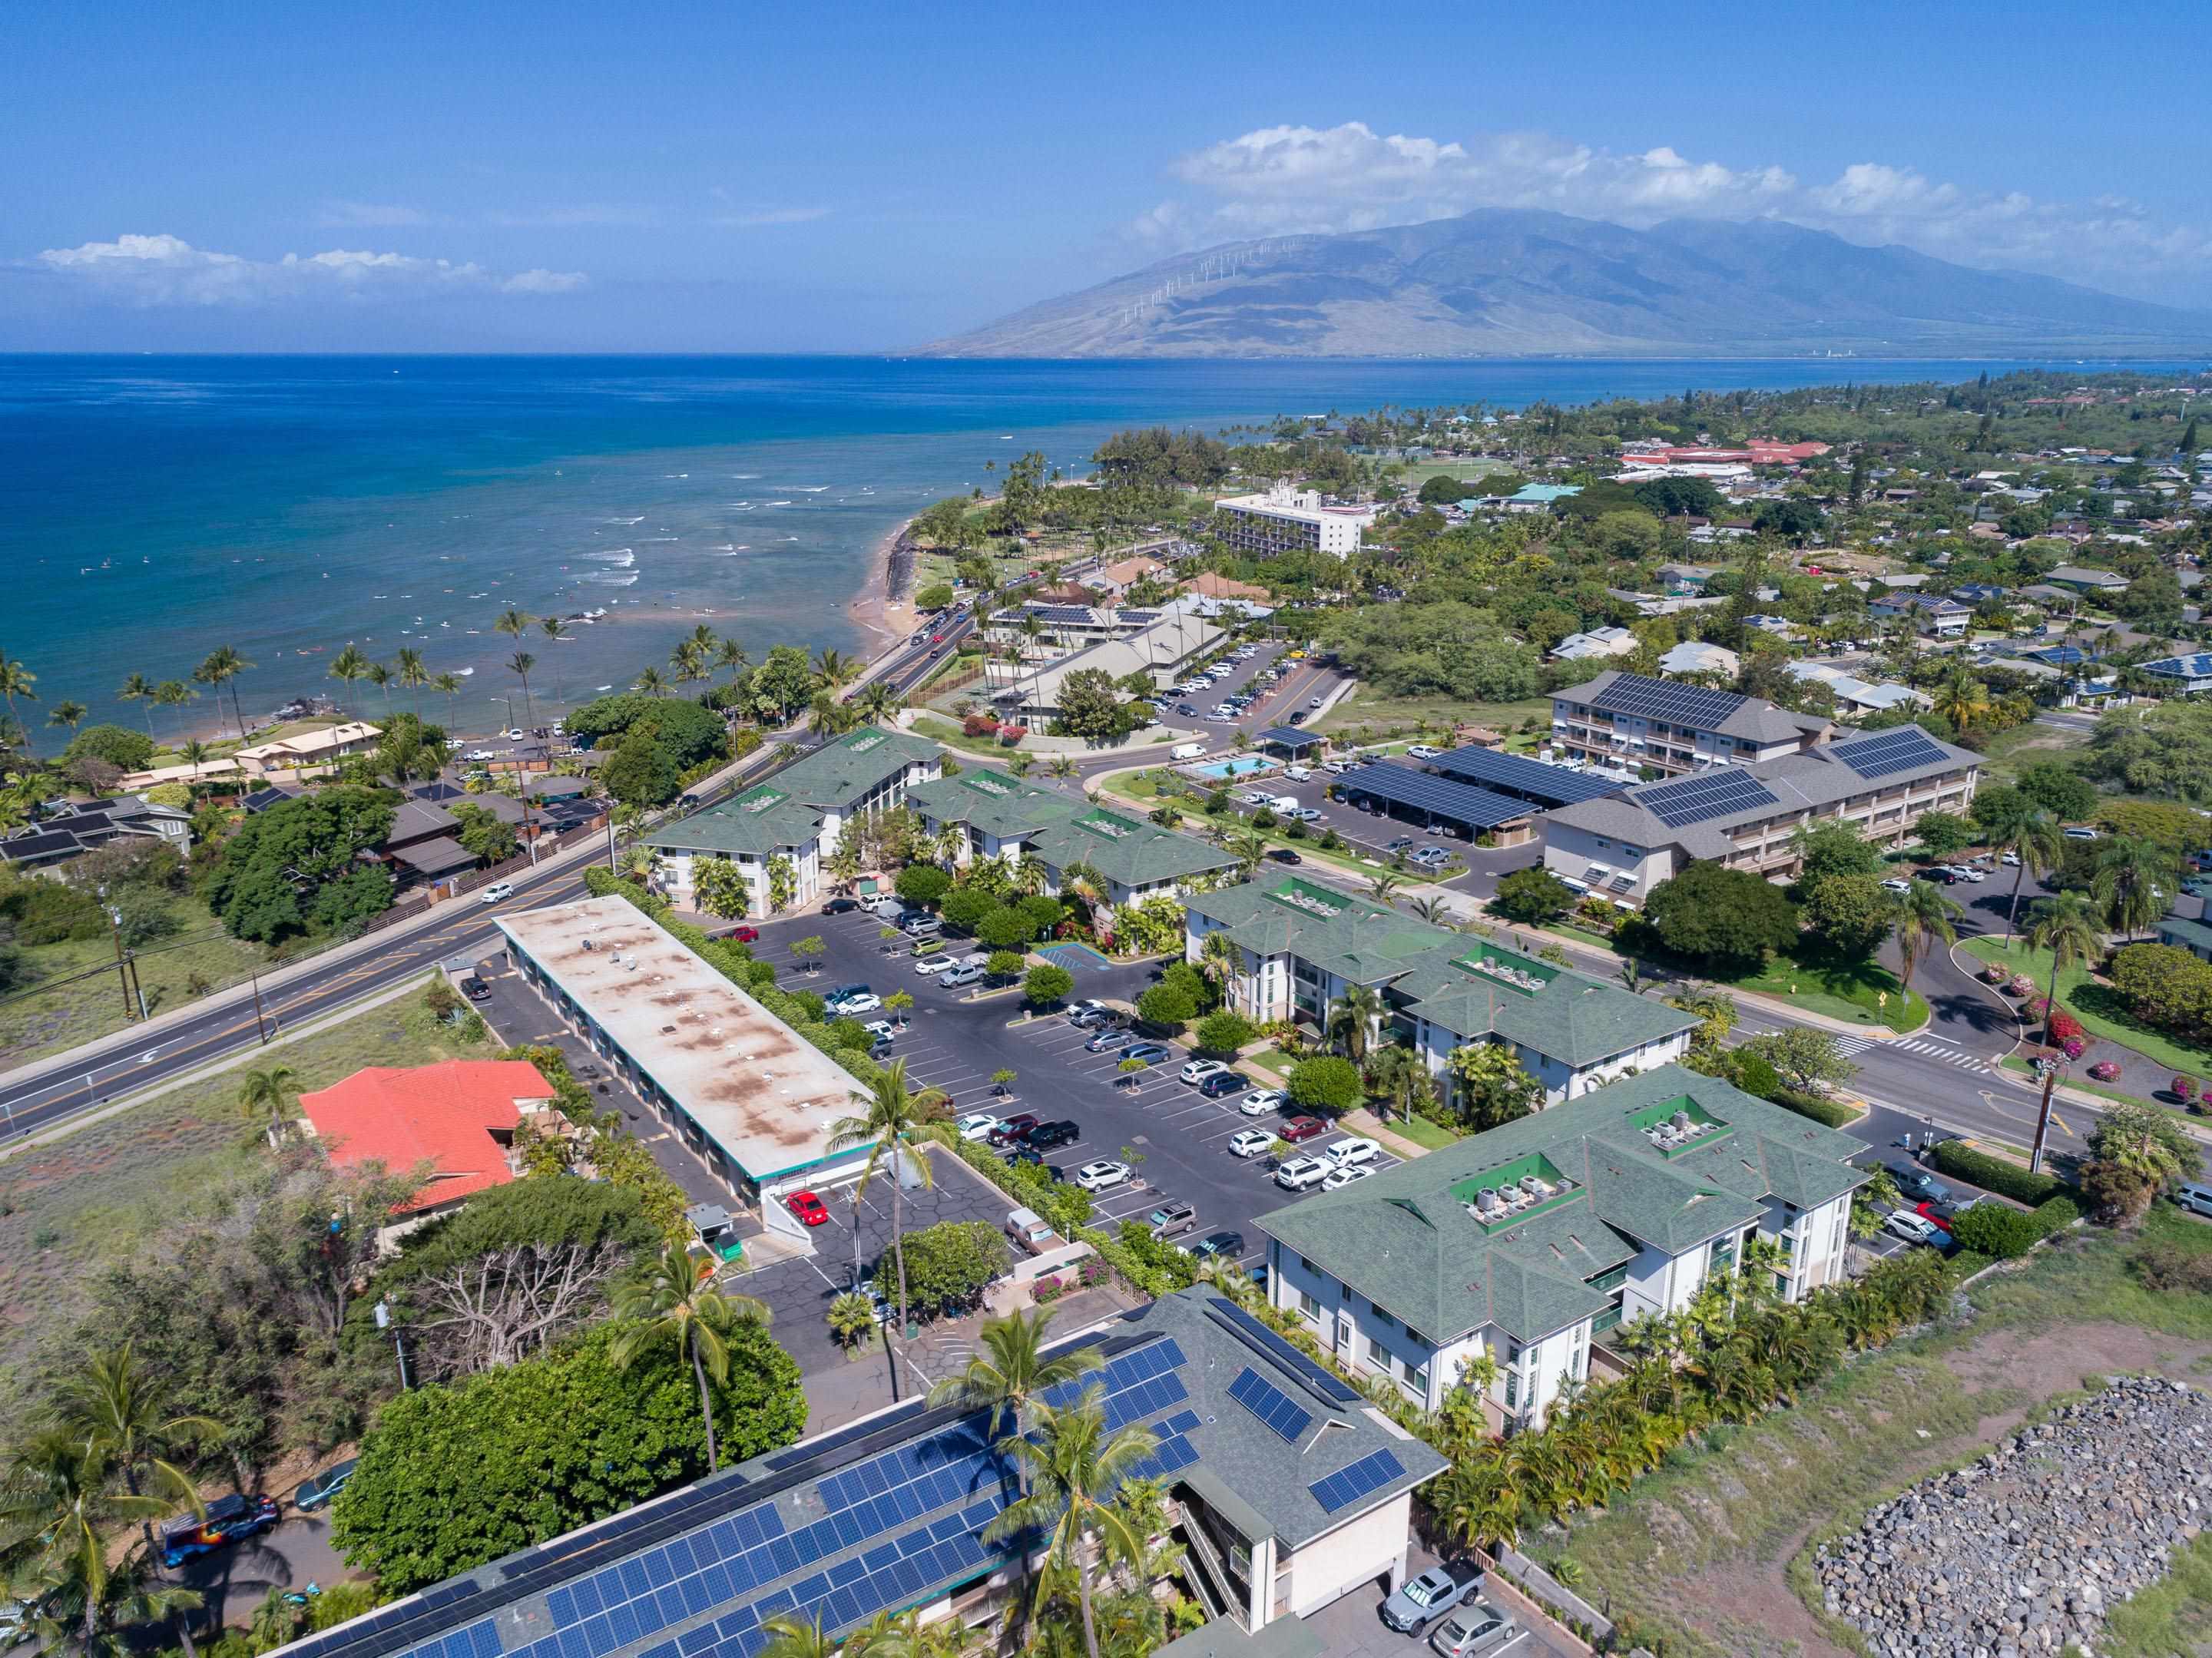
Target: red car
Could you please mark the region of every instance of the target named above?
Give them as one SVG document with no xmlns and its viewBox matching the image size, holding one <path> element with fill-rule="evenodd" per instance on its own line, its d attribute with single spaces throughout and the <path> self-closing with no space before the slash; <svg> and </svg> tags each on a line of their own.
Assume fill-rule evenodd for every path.
<svg viewBox="0 0 2212 1658">
<path fill-rule="evenodd" d="M 1929 1221 L 1948 1234 L 1953 1230 L 1952 1210 L 1948 1206 L 1932 1199 L 1923 1201 L 1915 1206 L 1915 1212 Z"/>
<path fill-rule="evenodd" d="M 809 1189 L 788 1195 L 786 1199 L 787 1208 L 807 1226 L 811 1227 L 826 1224 L 830 1218 L 829 1212 L 817 1194 Z"/>
<path fill-rule="evenodd" d="M 1315 1117 L 1302 1115 L 1287 1119 L 1278 1130 L 1279 1137 L 1293 1144 L 1302 1143 L 1328 1132 L 1325 1125 Z"/>
<path fill-rule="evenodd" d="M 730 936 L 737 942 L 749 944 L 757 941 L 760 936 L 758 929 L 750 926 L 738 926 Z"/>
<path fill-rule="evenodd" d="M 1037 1126 L 1041 1120 L 1035 1114 L 1021 1114 L 1005 1120 L 987 1135 L 988 1143 L 994 1147 L 1003 1147 L 1020 1143 L 1032 1128 Z"/>
</svg>

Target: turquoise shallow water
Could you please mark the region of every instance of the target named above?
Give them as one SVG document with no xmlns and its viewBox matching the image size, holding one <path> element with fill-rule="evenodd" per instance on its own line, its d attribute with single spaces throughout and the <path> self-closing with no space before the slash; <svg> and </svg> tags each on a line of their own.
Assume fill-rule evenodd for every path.
<svg viewBox="0 0 2212 1658">
<path fill-rule="evenodd" d="M 1084 363 L 907 361 L 846 358 L 344 358 L 0 356 L 0 568 L 8 577 L 0 647 L 38 674 L 41 710 L 73 697 L 101 718 L 143 719 L 112 697 L 127 673 L 181 678 L 216 644 L 232 643 L 257 665 L 239 688 L 249 714 L 307 690 L 336 690 L 325 665 L 349 641 L 386 662 L 402 645 L 422 650 L 429 672 L 472 669 L 456 724 L 472 732 L 505 723 L 512 645 L 489 625 L 509 605 L 538 615 L 604 608 L 608 616 L 566 645 L 533 640 L 532 693 L 567 704 L 627 679 L 701 622 L 740 638 L 756 658 L 777 641 L 852 650 L 860 642 L 846 612 L 885 531 L 932 500 L 991 482 L 984 465 L 1033 448 L 1079 471 L 1102 438 L 1132 422 L 1222 425 L 1376 404 L 1508 404 L 1832 381 L 1968 378 L 1979 364 L 1865 362 Z"/>
</svg>

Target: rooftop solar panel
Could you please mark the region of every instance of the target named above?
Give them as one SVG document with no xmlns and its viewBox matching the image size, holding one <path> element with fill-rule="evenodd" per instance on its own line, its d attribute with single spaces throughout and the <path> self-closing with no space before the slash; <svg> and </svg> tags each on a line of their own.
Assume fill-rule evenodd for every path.
<svg viewBox="0 0 2212 1658">
<path fill-rule="evenodd" d="M 1472 746 L 1454 750 L 1428 762 L 1432 769 L 1469 782 L 1484 785 L 1547 805 L 1560 805 L 1618 793 L 1626 786 L 1622 782 L 1572 771 L 1520 756 Z"/>
<path fill-rule="evenodd" d="M 1870 780 L 1947 759 L 1944 750 L 1918 727 L 1903 726 L 1833 746 L 1832 754 L 1859 775 Z"/>
<path fill-rule="evenodd" d="M 1325 740 L 1320 737 L 1290 726 L 1275 726 L 1268 728 L 1260 733 L 1257 741 L 1280 744 L 1296 751 L 1317 745 Z"/>
<path fill-rule="evenodd" d="M 1744 811 L 1778 805 L 1778 798 L 1753 775 L 1733 771 L 1717 771 L 1644 789 L 1633 797 L 1636 804 L 1648 810 L 1668 828 L 1681 828 L 1723 817 Z"/>
<path fill-rule="evenodd" d="M 1246 1345 L 1301 1379 L 1323 1400 L 1339 1405 L 1356 1405 L 1364 1401 L 1360 1394 L 1249 1313 L 1224 1301 L 1212 1301 L 1207 1307 L 1208 1315 L 1218 1324 L 1237 1335 Z"/>
<path fill-rule="evenodd" d="M 1375 1451 L 1308 1487 L 1326 1513 L 1334 1513 L 1404 1475 L 1406 1471 L 1394 1453 L 1385 1449 Z"/>
<path fill-rule="evenodd" d="M 1297 1446 L 1312 1426 L 1313 1415 L 1255 1370 L 1248 1367 L 1241 1370 L 1228 1389 L 1231 1398 L 1244 1406 L 1285 1442 Z"/>
<path fill-rule="evenodd" d="M 1389 762 L 1375 762 L 1353 768 L 1338 780 L 1346 797 L 1364 796 L 1433 814 L 1437 817 L 1482 830 L 1531 814 L 1530 803 Z"/>
<path fill-rule="evenodd" d="M 1644 676 L 1622 673 L 1588 704 L 1594 709 L 1676 723 L 1704 731 L 1716 728 L 1746 704 L 1748 699 L 1742 695 Z"/>
</svg>

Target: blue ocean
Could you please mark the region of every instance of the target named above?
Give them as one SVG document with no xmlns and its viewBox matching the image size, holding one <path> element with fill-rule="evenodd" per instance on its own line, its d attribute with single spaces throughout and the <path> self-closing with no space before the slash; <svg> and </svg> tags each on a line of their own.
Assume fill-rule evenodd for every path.
<svg viewBox="0 0 2212 1658">
<path fill-rule="evenodd" d="M 421 650 L 429 673 L 468 671 L 454 724 L 472 733 L 507 723 L 512 642 L 491 629 L 499 612 L 605 613 L 568 643 L 530 640 L 540 714 L 626 681 L 702 622 L 759 656 L 779 641 L 853 651 L 866 643 L 847 612 L 889 530 L 933 499 L 993 483 L 988 466 L 1034 448 L 1077 475 L 1105 435 L 1140 422 L 1218 428 L 1288 415 L 1482 401 L 1504 405 L 1830 382 L 1970 378 L 1982 365 L 1961 362 L 993 362 L 830 358 L 0 356 L 0 559 L 15 597 L 0 616 L 0 650 L 38 675 L 36 720 L 64 699 L 135 725 L 145 718 L 113 695 L 128 673 L 181 679 L 213 646 L 231 643 L 256 665 L 238 683 L 249 715 L 301 693 L 340 691 L 325 666 L 348 642 L 387 663 L 403 646 Z M 184 723 L 212 730 L 215 708 L 204 698 Z"/>
</svg>

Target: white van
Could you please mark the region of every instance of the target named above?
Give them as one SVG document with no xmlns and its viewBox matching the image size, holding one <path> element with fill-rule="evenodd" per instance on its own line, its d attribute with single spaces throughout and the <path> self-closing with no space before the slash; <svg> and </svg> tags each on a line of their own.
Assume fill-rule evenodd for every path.
<svg viewBox="0 0 2212 1658">
<path fill-rule="evenodd" d="M 1300 801 L 1293 795 L 1284 794 L 1265 798 L 1265 803 L 1279 814 L 1298 811 L 1301 806 Z"/>
<path fill-rule="evenodd" d="M 1284 774 L 1287 780 L 1297 783 L 1304 783 L 1311 780 L 1314 774 L 1310 768 L 1302 765 L 1291 765 L 1286 768 Z"/>
<path fill-rule="evenodd" d="M 1183 761 L 1200 757 L 1206 752 L 1206 745 L 1204 742 L 1190 742 L 1176 745 L 1170 751 L 1170 758 L 1176 761 Z"/>
</svg>

